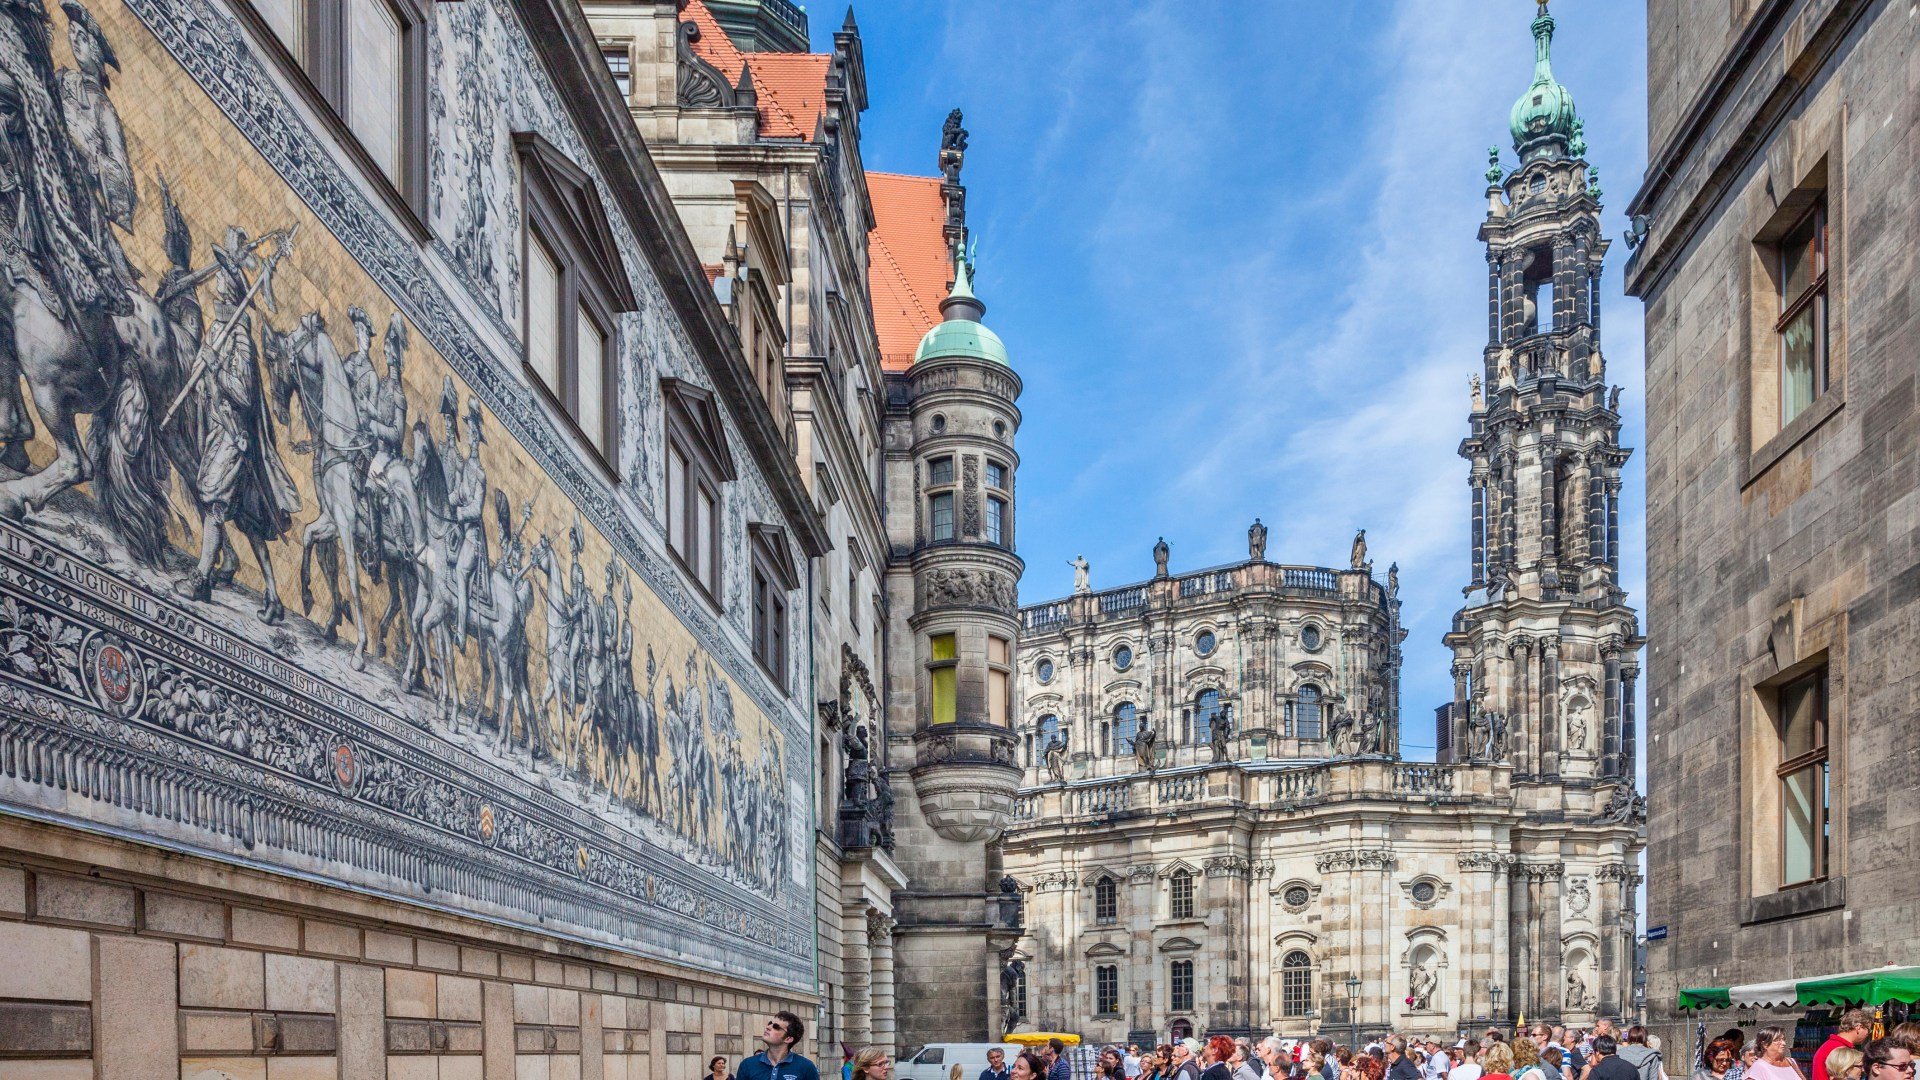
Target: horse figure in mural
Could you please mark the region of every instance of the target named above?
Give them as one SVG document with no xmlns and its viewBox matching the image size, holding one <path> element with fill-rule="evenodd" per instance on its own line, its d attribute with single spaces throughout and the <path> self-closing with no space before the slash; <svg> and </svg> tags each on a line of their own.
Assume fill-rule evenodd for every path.
<svg viewBox="0 0 1920 1080">
<path fill-rule="evenodd" d="M 510 750 L 514 720 L 519 717 L 531 746 L 534 718 L 529 682 L 526 619 L 533 602 L 530 567 L 521 566 L 522 538 L 532 514 L 532 503 L 525 504 L 517 529 L 514 525 L 507 496 L 496 488 L 494 495 L 495 516 L 502 540 L 500 557 L 487 567 L 485 591 L 487 603 L 474 609 L 469 622 L 469 632 L 478 640 L 483 657 L 488 657 L 493 675 L 491 699 L 483 693 L 482 712 L 494 717 L 499 726 L 497 744 L 502 753 Z"/>
<path fill-rule="evenodd" d="M 461 645 L 453 630 L 457 612 L 452 556 L 460 529 L 451 511 L 451 494 L 442 456 L 430 438 L 424 420 L 413 425 L 413 455 L 409 469 L 414 489 L 419 544 L 413 554 L 416 571 L 411 631 L 427 675 L 425 686 L 441 709 L 450 729 L 457 728 L 461 701 L 457 677 L 456 655 Z M 410 673 L 409 690 L 421 688 Z"/>
<path fill-rule="evenodd" d="M 537 571 L 545 578 L 541 594 L 544 607 L 546 679 L 544 689 L 536 708 L 540 716 L 552 718 L 551 706 L 558 700 L 563 711 L 572 697 L 572 629 L 574 598 L 568 591 L 565 579 L 559 567 L 559 556 L 550 539 L 543 536 L 530 561 L 530 570 Z M 549 719 L 547 736 L 563 735 L 564 720 Z"/>
<path fill-rule="evenodd" d="M 359 579 L 365 528 L 359 463 L 367 447 L 353 388 L 341 356 L 329 337 L 323 316 L 315 310 L 302 318 L 295 331 L 284 333 L 268 328 L 263 333 L 263 350 L 272 378 L 272 399 L 279 422 L 290 425 L 291 401 L 297 397 L 310 438 L 295 448 L 312 453 L 312 477 L 321 515 L 303 531 L 300 580 L 303 609 L 312 611 L 311 566 L 317 550 L 332 600 L 325 640 L 335 642 L 342 617 L 343 590 L 357 638 L 352 664 L 355 670 L 364 670 L 370 638 Z M 339 571 L 343 555 L 346 566 L 346 589 L 342 589 Z"/>
</svg>

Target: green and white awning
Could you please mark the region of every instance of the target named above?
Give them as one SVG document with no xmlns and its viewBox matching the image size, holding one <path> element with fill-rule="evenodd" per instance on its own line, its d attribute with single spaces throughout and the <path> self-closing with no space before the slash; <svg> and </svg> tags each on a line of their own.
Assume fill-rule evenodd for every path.
<svg viewBox="0 0 1920 1080">
<path fill-rule="evenodd" d="M 1792 979 L 1732 986 L 1685 989 L 1679 992 L 1678 1004 L 1683 1009 L 1746 1007 L 1759 1008 L 1789 1006 L 1811 1007 L 1826 1006 L 1876 1005 L 1891 1001 L 1920 1002 L 1920 967 L 1899 967 L 1889 966 L 1807 979 Z"/>
</svg>

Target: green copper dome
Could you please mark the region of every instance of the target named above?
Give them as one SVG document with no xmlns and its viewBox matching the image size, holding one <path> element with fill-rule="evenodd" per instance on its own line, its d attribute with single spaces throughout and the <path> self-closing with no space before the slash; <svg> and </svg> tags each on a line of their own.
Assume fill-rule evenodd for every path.
<svg viewBox="0 0 1920 1080">
<path fill-rule="evenodd" d="M 1540 156 L 1555 145 L 1565 152 L 1577 134 L 1578 121 L 1572 94 L 1553 77 L 1550 55 L 1555 21 L 1542 1 L 1539 15 L 1531 25 L 1536 44 L 1536 66 L 1532 83 L 1516 102 L 1510 114 L 1510 130 L 1516 151 L 1520 152 L 1523 162 Z"/>
<path fill-rule="evenodd" d="M 940 358 L 959 357 L 979 359 L 1010 367 L 1010 359 L 1005 345 L 999 336 L 979 321 L 984 316 L 985 306 L 971 290 L 971 264 L 956 244 L 954 281 L 950 294 L 940 302 L 944 319 L 925 334 L 916 351 L 915 363 Z"/>
</svg>

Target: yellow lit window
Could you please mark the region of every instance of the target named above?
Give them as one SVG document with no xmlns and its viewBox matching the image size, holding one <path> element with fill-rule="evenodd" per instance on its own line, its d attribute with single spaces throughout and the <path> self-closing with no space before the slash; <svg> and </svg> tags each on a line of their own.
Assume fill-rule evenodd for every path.
<svg viewBox="0 0 1920 1080">
<path fill-rule="evenodd" d="M 953 723 L 957 718 L 956 684 L 957 672 L 957 649 L 955 635 L 950 633 L 930 636 L 932 695 L 932 723 Z"/>
</svg>

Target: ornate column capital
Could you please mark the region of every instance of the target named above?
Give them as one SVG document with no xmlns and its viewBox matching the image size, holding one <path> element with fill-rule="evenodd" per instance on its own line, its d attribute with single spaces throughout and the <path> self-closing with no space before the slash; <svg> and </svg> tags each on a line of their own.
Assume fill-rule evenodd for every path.
<svg viewBox="0 0 1920 1080">
<path fill-rule="evenodd" d="M 1325 874 L 1338 870 L 1350 870 L 1354 868 L 1355 862 L 1355 854 L 1351 851 L 1331 851 L 1320 853 L 1316 858 L 1316 868 L 1319 873 Z"/>
<path fill-rule="evenodd" d="M 1558 655 L 1562 642 L 1558 634 L 1543 636 L 1539 639 L 1540 647 L 1545 655 Z"/>
<path fill-rule="evenodd" d="M 1458 854 L 1460 868 L 1464 871 L 1485 871 L 1504 873 L 1514 864 L 1515 858 L 1511 854 L 1489 851 L 1465 851 Z"/>
<path fill-rule="evenodd" d="M 1361 848 L 1353 852 L 1358 869 L 1384 871 L 1391 870 L 1396 864 L 1396 857 L 1390 848 Z"/>
<path fill-rule="evenodd" d="M 1252 864 L 1247 857 L 1238 855 L 1222 855 L 1210 857 L 1204 863 L 1205 875 L 1210 878 L 1233 878 L 1243 880 L 1248 879 Z"/>
<path fill-rule="evenodd" d="M 893 932 L 897 924 L 896 919 L 870 908 L 867 914 L 867 936 L 870 946 L 890 945 Z"/>
<path fill-rule="evenodd" d="M 1539 881 L 1559 881 L 1565 874 L 1565 865 L 1559 862 L 1529 863 L 1522 862 L 1520 866 L 1522 871 L 1532 880 Z"/>
</svg>

